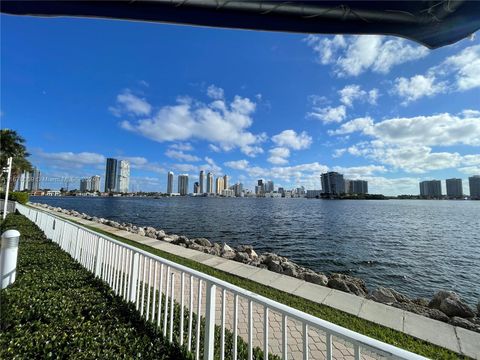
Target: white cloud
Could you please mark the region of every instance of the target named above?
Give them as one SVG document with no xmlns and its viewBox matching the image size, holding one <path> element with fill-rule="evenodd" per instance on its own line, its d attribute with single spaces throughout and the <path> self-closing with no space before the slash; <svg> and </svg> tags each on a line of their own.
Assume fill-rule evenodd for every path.
<svg viewBox="0 0 480 360">
<path fill-rule="evenodd" d="M 378 165 L 369 165 L 365 166 L 349 167 L 345 167 L 337 166 L 333 167 L 333 171 L 340 172 L 338 173 L 343 173 L 345 177 L 353 179 L 363 178 L 366 176 L 370 176 L 376 173 L 381 172 L 385 172 L 388 170 L 384 166 Z"/>
<path fill-rule="evenodd" d="M 101 164 L 105 163 L 106 159 L 103 155 L 97 153 L 87 152 L 74 153 L 72 152 L 64 152 L 48 153 L 41 151 L 36 152 L 36 155 L 42 158 L 55 162 L 63 162 L 67 164 L 76 165 L 92 165 Z"/>
<path fill-rule="evenodd" d="M 269 150 L 270 156 L 267 160 L 271 163 L 280 165 L 282 164 L 286 164 L 288 163 L 288 159 L 287 159 L 290 155 L 290 151 L 288 148 L 284 147 L 277 147 Z"/>
<path fill-rule="evenodd" d="M 418 99 L 425 96 L 433 96 L 440 93 L 448 93 L 460 91 L 465 91 L 480 87 L 480 49 L 480 45 L 475 45 L 463 49 L 457 54 L 449 57 L 438 65 L 430 68 L 425 75 L 418 74 L 410 78 L 401 77 L 396 79 L 394 88 L 392 92 L 405 99 L 404 104 Z"/>
<path fill-rule="evenodd" d="M 440 69 L 435 69 L 438 71 L 448 73 L 453 73 L 455 77 L 456 85 L 457 90 L 462 91 L 480 87 L 480 45 L 475 45 L 466 48 L 456 55 L 450 56 L 440 65 Z"/>
<path fill-rule="evenodd" d="M 351 133 L 356 131 L 360 131 L 364 134 L 375 138 L 389 144 L 421 144 L 427 146 L 449 146 L 459 144 L 475 146 L 480 145 L 480 116 L 468 111 L 467 115 L 474 115 L 462 117 L 446 113 L 428 116 L 418 116 L 410 118 L 393 118 L 374 123 L 370 117 L 355 119 L 345 123 L 339 129 L 328 132 L 332 135 Z"/>
<path fill-rule="evenodd" d="M 312 137 L 310 136 L 304 131 L 298 134 L 293 130 L 285 130 L 278 134 L 272 137 L 272 141 L 277 145 L 281 147 L 288 147 L 292 149 L 297 150 L 305 149 L 309 148 L 312 142 Z"/>
<path fill-rule="evenodd" d="M 334 72 L 338 77 L 347 76 L 357 76 L 366 71 L 370 70 L 374 72 L 385 74 L 389 72 L 391 68 L 397 65 L 422 58 L 428 54 L 428 50 L 421 46 L 414 45 L 403 39 L 389 37 L 378 35 L 372 35 L 348 36 L 337 35 L 331 39 L 326 38 L 322 36 L 311 35 L 306 38 L 307 43 L 318 57 L 318 61 L 323 65 L 332 64 L 334 68 Z"/>
<path fill-rule="evenodd" d="M 193 146 L 189 143 L 176 143 L 169 145 L 169 148 L 184 151 L 189 151 L 193 150 Z"/>
<path fill-rule="evenodd" d="M 110 111 L 116 116 L 120 116 L 124 114 L 139 116 L 147 116 L 152 112 L 152 107 L 146 100 L 135 95 L 128 89 L 126 89 L 121 93 L 117 95 L 116 100 L 116 105 L 109 108 Z"/>
<path fill-rule="evenodd" d="M 212 84 L 207 89 L 207 95 L 211 98 L 216 100 L 223 99 L 224 97 L 224 91 L 223 89 Z"/>
<path fill-rule="evenodd" d="M 395 86 L 393 92 L 404 99 L 403 106 L 418 99 L 426 96 L 431 97 L 436 94 L 446 92 L 447 87 L 445 82 L 438 82 L 433 74 L 428 74 L 427 76 L 421 75 L 416 75 L 408 79 L 403 77 L 395 79 Z"/>
<path fill-rule="evenodd" d="M 345 105 L 349 107 L 353 106 L 354 101 L 368 101 L 370 104 L 375 105 L 379 95 L 378 89 L 375 88 L 367 92 L 361 88 L 361 86 L 355 84 L 351 84 L 346 86 L 342 89 L 338 91 L 340 97 L 340 101 Z"/>
<path fill-rule="evenodd" d="M 315 107 L 312 112 L 308 113 L 308 116 L 323 121 L 324 123 L 341 122 L 346 118 L 346 109 L 345 105 L 341 105 L 337 107 L 331 107 L 329 106 L 325 108 L 321 108 Z"/>
<path fill-rule="evenodd" d="M 369 131 L 366 129 L 370 129 L 373 125 L 373 119 L 369 117 L 362 118 L 357 118 L 349 121 L 343 124 L 336 130 L 329 130 L 328 133 L 330 135 L 342 135 L 360 131 Z"/>
<path fill-rule="evenodd" d="M 219 173 L 222 169 L 221 167 L 217 165 L 213 159 L 209 157 L 205 157 L 206 164 L 200 167 L 203 169 L 207 169 L 207 171 L 211 171 L 215 173 Z"/>
<path fill-rule="evenodd" d="M 213 144 L 209 144 L 209 146 L 210 150 L 211 150 L 218 153 L 221 152 L 221 149 L 217 146 Z"/>
<path fill-rule="evenodd" d="M 200 158 L 194 155 L 189 154 L 182 152 L 184 151 L 178 150 L 168 149 L 165 153 L 166 156 L 173 159 L 184 161 L 190 161 L 188 162 L 195 161 L 200 161 Z"/>
<path fill-rule="evenodd" d="M 480 174 L 480 166 L 471 166 L 467 167 L 463 167 L 458 169 L 459 171 L 468 175 L 476 175 Z"/>
<path fill-rule="evenodd" d="M 231 161 L 225 162 L 224 165 L 231 168 L 238 170 L 244 170 L 248 168 L 249 162 L 248 160 L 242 159 L 243 160 Z"/>
<path fill-rule="evenodd" d="M 335 149 L 333 154 L 332 155 L 333 158 L 338 158 L 342 156 L 347 150 L 346 148 L 341 148 L 339 149 Z"/>
<path fill-rule="evenodd" d="M 159 142 L 172 141 L 183 141 L 195 138 L 205 140 L 213 143 L 224 151 L 228 151 L 234 148 L 240 148 L 241 151 L 249 156 L 254 156 L 264 150 L 259 145 L 266 139 L 264 134 L 254 134 L 246 130 L 253 124 L 252 115 L 257 105 L 249 99 L 236 96 L 229 104 L 224 100 L 215 100 L 209 104 L 205 104 L 186 98 L 179 99 L 175 105 L 161 107 L 157 113 L 147 118 L 140 118 L 136 121 L 124 121 L 120 124 L 123 129 L 137 133 L 145 137 Z"/>
</svg>

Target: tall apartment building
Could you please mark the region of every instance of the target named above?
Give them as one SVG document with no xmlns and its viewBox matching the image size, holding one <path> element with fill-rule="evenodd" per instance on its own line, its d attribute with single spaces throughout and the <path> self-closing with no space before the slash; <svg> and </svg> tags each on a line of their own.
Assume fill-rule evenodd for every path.
<svg viewBox="0 0 480 360">
<path fill-rule="evenodd" d="M 424 198 L 437 199 L 438 199 L 442 197 L 441 185 L 441 181 L 439 180 L 430 180 L 428 181 L 424 181 L 420 182 L 420 196 Z"/>
<path fill-rule="evenodd" d="M 224 178 L 222 177 L 217 177 L 216 181 L 216 185 L 215 192 L 216 194 L 220 195 L 222 194 L 222 190 L 224 190 Z"/>
<path fill-rule="evenodd" d="M 17 181 L 17 191 L 21 191 L 28 190 L 28 184 L 30 173 L 26 171 L 24 171 L 20 176 L 18 180 Z"/>
<path fill-rule="evenodd" d="M 204 172 L 205 171 L 201 170 L 199 176 L 199 193 L 204 193 L 204 176 L 205 178 Z"/>
<path fill-rule="evenodd" d="M 129 190 L 130 169 L 130 165 L 129 161 L 125 160 L 120 160 L 118 163 L 117 171 L 118 171 L 117 187 L 117 191 L 123 193 L 127 193 Z"/>
<path fill-rule="evenodd" d="M 265 191 L 266 193 L 273 192 L 274 190 L 274 182 L 270 180 L 271 181 L 267 181 L 265 185 Z"/>
<path fill-rule="evenodd" d="M 167 182 L 167 194 L 172 194 L 173 192 L 173 188 L 174 174 L 171 170 L 169 173 L 168 171 Z"/>
<path fill-rule="evenodd" d="M 108 157 L 106 163 L 105 182 L 105 186 L 104 191 L 107 192 L 115 192 L 117 188 L 117 169 L 118 163 L 117 159 L 109 158 Z"/>
<path fill-rule="evenodd" d="M 199 191 L 200 187 L 199 182 L 195 182 L 193 186 L 193 193 L 195 194 L 199 194 Z"/>
<path fill-rule="evenodd" d="M 463 196 L 463 190 L 462 179 L 453 178 L 451 179 L 446 179 L 446 185 L 447 197 L 450 198 L 462 198 Z"/>
<path fill-rule="evenodd" d="M 368 182 L 364 180 L 345 180 L 345 192 L 349 194 L 368 194 Z"/>
<path fill-rule="evenodd" d="M 91 180 L 91 185 L 90 190 L 94 192 L 100 191 L 100 177 L 99 175 L 95 175 L 90 178 Z"/>
<path fill-rule="evenodd" d="M 223 178 L 223 185 L 224 185 L 223 189 L 229 189 L 229 177 L 226 175 L 224 175 Z"/>
<path fill-rule="evenodd" d="M 183 196 L 188 194 L 188 174 L 180 174 L 178 177 L 178 192 Z"/>
<path fill-rule="evenodd" d="M 470 195 L 471 199 L 480 200 L 480 175 L 474 175 L 476 176 L 469 177 L 469 185 Z"/>
<path fill-rule="evenodd" d="M 321 175 L 322 190 L 324 194 L 333 195 L 339 195 L 345 193 L 345 184 L 343 175 L 336 172 L 328 172 Z"/>
<path fill-rule="evenodd" d="M 206 192 L 209 193 L 213 193 L 213 181 L 214 183 L 213 176 L 213 175 L 210 171 L 207 175 Z"/>
<path fill-rule="evenodd" d="M 80 180 L 80 191 L 82 192 L 86 192 L 91 190 L 91 178 L 84 178 Z"/>
<path fill-rule="evenodd" d="M 265 185 L 262 178 L 257 181 L 257 185 L 255 187 L 255 194 L 257 195 L 261 195 L 265 193 Z"/>
<path fill-rule="evenodd" d="M 40 181 L 41 175 L 40 170 L 36 167 L 34 167 L 32 172 L 30 174 L 28 189 L 28 190 L 33 191 L 38 191 L 40 188 Z"/>
<path fill-rule="evenodd" d="M 236 197 L 241 197 L 243 192 L 243 185 L 242 183 L 238 183 L 232 186 Z"/>
</svg>

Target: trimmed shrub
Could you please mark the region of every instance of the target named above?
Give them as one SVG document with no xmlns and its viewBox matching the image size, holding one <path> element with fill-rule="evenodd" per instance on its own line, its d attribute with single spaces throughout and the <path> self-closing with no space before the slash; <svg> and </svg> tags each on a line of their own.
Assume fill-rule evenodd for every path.
<svg viewBox="0 0 480 360">
<path fill-rule="evenodd" d="M 27 192 L 9 192 L 9 200 L 12 201 L 16 201 L 20 203 L 21 204 L 26 204 L 29 200 L 29 193 Z M 0 199 L 5 199 L 5 193 L 0 193 Z"/>
</svg>

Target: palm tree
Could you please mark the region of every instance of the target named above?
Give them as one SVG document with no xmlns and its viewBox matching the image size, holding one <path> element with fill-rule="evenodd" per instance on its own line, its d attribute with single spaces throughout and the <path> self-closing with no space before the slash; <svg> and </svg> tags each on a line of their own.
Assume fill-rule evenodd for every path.
<svg viewBox="0 0 480 360">
<path fill-rule="evenodd" d="M 3 168 L 7 166 L 7 162 L 9 157 L 13 158 L 11 176 L 10 187 L 13 191 L 16 179 L 20 176 L 23 171 L 32 171 L 32 166 L 27 158 L 30 154 L 28 153 L 24 144 L 25 140 L 13 130 L 7 129 L 1 129 L 0 140 L 0 166 Z M 1 172 L 0 177 L 6 177 L 5 173 Z M 2 185 L 5 180 L 2 179 Z"/>
</svg>

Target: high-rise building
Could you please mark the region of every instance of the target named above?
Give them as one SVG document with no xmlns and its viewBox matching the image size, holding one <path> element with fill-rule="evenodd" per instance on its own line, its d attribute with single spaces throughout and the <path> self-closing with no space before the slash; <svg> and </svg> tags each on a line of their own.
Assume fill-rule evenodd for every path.
<svg viewBox="0 0 480 360">
<path fill-rule="evenodd" d="M 199 182 L 195 182 L 193 188 L 193 193 L 198 194 L 199 192 L 200 187 Z"/>
<path fill-rule="evenodd" d="M 28 190 L 28 184 L 30 173 L 26 171 L 24 171 L 20 176 L 17 182 L 17 190 L 20 191 Z"/>
<path fill-rule="evenodd" d="M 129 192 L 130 167 L 130 165 L 129 161 L 125 160 L 121 160 L 116 164 L 118 164 L 117 171 L 117 187 L 116 191 L 118 192 L 125 193 Z"/>
<path fill-rule="evenodd" d="M 265 192 L 273 192 L 274 190 L 274 182 L 270 180 L 271 181 L 267 181 L 265 185 Z"/>
<path fill-rule="evenodd" d="M 471 199 L 480 200 L 480 175 L 474 175 L 476 176 L 469 177 L 469 183 L 470 195 Z"/>
<path fill-rule="evenodd" d="M 255 186 L 255 191 L 256 195 L 261 195 L 265 193 L 265 185 L 262 178 L 257 181 L 257 186 Z"/>
<path fill-rule="evenodd" d="M 180 174 L 178 177 L 178 192 L 183 196 L 188 194 L 188 174 Z"/>
<path fill-rule="evenodd" d="M 345 193 L 345 184 L 344 180 L 343 175 L 336 172 L 328 172 L 321 175 L 322 190 L 324 194 L 333 195 L 339 195 Z"/>
<path fill-rule="evenodd" d="M 446 185 L 447 197 L 450 198 L 462 198 L 463 196 L 463 190 L 462 179 L 453 178 L 451 179 L 446 179 Z"/>
<path fill-rule="evenodd" d="M 349 194 L 368 194 L 368 182 L 364 180 L 345 180 L 345 192 Z"/>
<path fill-rule="evenodd" d="M 441 185 L 441 181 L 439 180 L 432 180 L 428 181 L 424 181 L 420 182 L 420 196 L 423 198 L 438 199 L 442 197 Z"/>
<path fill-rule="evenodd" d="M 223 189 L 229 189 L 228 183 L 229 185 L 229 179 L 227 175 L 224 175 L 223 180 L 223 185 L 224 185 Z"/>
<path fill-rule="evenodd" d="M 224 178 L 222 177 L 217 177 L 216 182 L 216 186 L 215 193 L 219 195 L 223 194 L 222 193 L 222 190 L 224 190 Z"/>
<path fill-rule="evenodd" d="M 41 174 L 38 168 L 36 167 L 34 167 L 32 172 L 30 172 L 28 179 L 28 190 L 31 191 L 38 191 L 40 187 L 40 180 Z"/>
<path fill-rule="evenodd" d="M 209 172 L 207 175 L 207 181 L 206 192 L 209 193 L 213 193 L 213 174 Z"/>
<path fill-rule="evenodd" d="M 171 170 L 169 173 L 168 171 L 167 182 L 167 194 L 172 194 L 173 192 L 173 188 L 174 174 Z"/>
<path fill-rule="evenodd" d="M 107 158 L 106 166 L 105 181 L 105 192 L 115 192 L 117 189 L 117 169 L 118 163 L 117 159 L 109 158 Z"/>
<path fill-rule="evenodd" d="M 90 177 L 91 183 L 90 191 L 91 191 L 95 192 L 100 191 L 100 176 L 97 175 Z"/>
<path fill-rule="evenodd" d="M 81 192 L 85 192 L 90 191 L 91 187 L 91 178 L 84 178 L 80 180 L 80 190 Z"/>
<path fill-rule="evenodd" d="M 241 197 L 243 194 L 243 185 L 242 183 L 238 183 L 234 185 L 233 188 L 236 197 Z"/>
<path fill-rule="evenodd" d="M 204 193 L 204 172 L 205 171 L 201 170 L 199 176 L 199 193 Z"/>
</svg>

